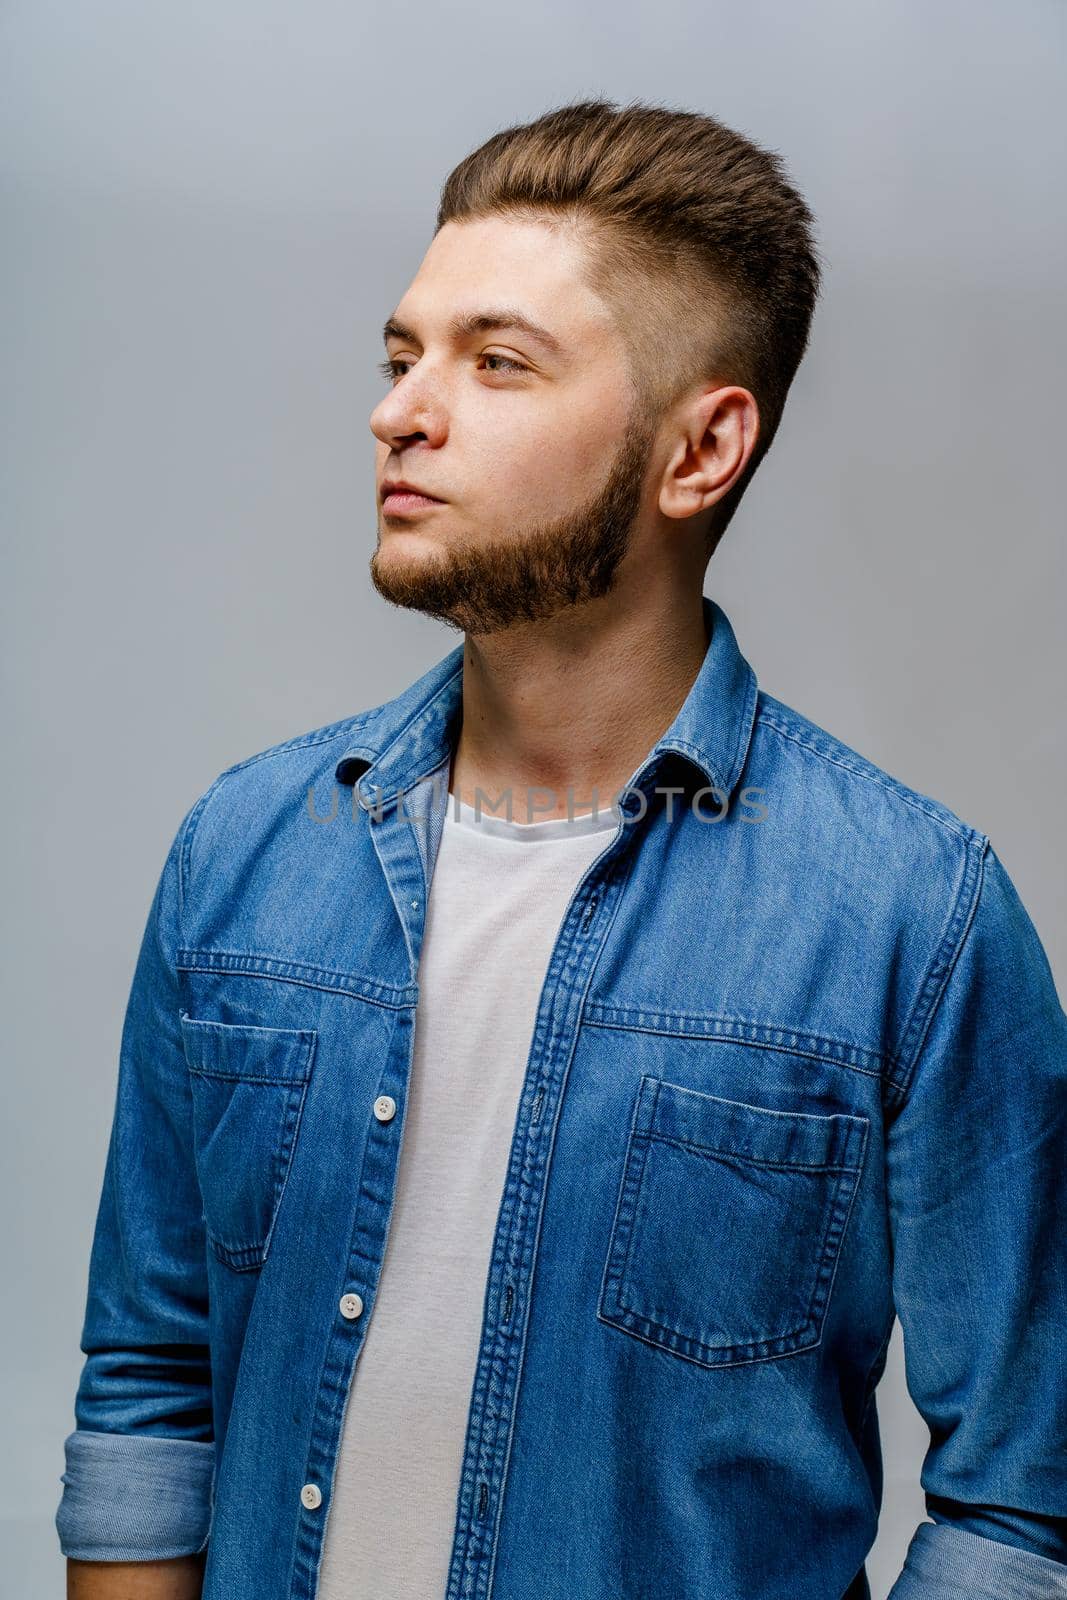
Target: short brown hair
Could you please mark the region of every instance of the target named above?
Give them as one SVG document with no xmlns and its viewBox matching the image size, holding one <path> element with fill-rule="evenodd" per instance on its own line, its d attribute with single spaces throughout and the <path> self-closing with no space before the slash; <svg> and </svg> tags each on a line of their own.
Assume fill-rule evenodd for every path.
<svg viewBox="0 0 1067 1600">
<path fill-rule="evenodd" d="M 654 421 L 689 387 L 710 380 L 750 389 L 759 407 L 760 435 L 742 477 L 714 508 L 708 524 L 709 556 L 775 434 L 793 377 L 804 353 L 821 278 L 811 210 L 786 177 L 781 158 L 709 115 L 634 101 L 620 107 L 603 98 L 564 104 L 531 122 L 497 132 L 456 166 L 443 185 L 435 227 L 500 214 L 578 227 L 588 247 L 588 284 L 613 308 L 627 342 L 638 403 Z"/>
</svg>

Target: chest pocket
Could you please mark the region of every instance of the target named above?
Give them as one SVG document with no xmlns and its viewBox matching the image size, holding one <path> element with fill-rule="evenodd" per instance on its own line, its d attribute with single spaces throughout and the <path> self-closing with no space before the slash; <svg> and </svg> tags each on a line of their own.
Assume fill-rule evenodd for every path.
<svg viewBox="0 0 1067 1600">
<path fill-rule="evenodd" d="M 705 1367 L 720 1367 L 785 1356 L 813 1348 L 819 1341 L 866 1147 L 869 1119 L 858 1115 L 778 1111 L 715 1097 L 646 1075 L 641 1079 L 601 1286 L 598 1319 Z"/>
<path fill-rule="evenodd" d="M 265 1261 L 294 1150 L 313 1062 L 316 1031 L 229 1024 L 196 1019 L 183 1012 L 180 1019 L 192 1095 L 194 1152 L 209 1242 L 220 1261 L 236 1271 L 258 1269 Z"/>
</svg>

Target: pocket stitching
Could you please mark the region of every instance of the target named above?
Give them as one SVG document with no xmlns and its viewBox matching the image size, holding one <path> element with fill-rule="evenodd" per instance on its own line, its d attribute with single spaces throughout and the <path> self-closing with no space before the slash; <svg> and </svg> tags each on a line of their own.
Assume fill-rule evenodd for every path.
<svg viewBox="0 0 1067 1600">
<path fill-rule="evenodd" d="M 870 1122 L 862 1113 L 835 1113 L 818 1120 L 841 1118 L 851 1124 L 845 1136 L 844 1155 L 858 1142 L 858 1159 L 816 1162 L 766 1161 L 749 1153 L 692 1143 L 656 1132 L 656 1112 L 662 1085 L 694 1094 L 702 1093 L 643 1074 L 628 1133 L 622 1178 L 614 1214 L 596 1316 L 603 1324 L 620 1329 L 654 1348 L 666 1348 L 673 1354 L 707 1368 L 723 1368 L 768 1359 L 781 1359 L 818 1347 L 865 1158 Z M 815 1276 L 806 1320 L 797 1329 L 762 1340 L 710 1346 L 628 1306 L 623 1296 L 630 1273 L 648 1157 L 653 1140 L 699 1156 L 712 1151 L 745 1164 L 779 1169 L 833 1173 L 837 1179 L 825 1204 L 826 1221 L 814 1259 Z M 775 1116 L 815 1118 L 815 1114 L 783 1112 L 708 1095 L 702 1097 L 720 1107 L 744 1106 L 746 1110 Z M 775 1351 L 774 1346 L 802 1337 L 809 1327 L 817 1334 L 811 1342 Z M 638 1125 L 645 1096 L 650 1101 L 645 1126 Z M 626 1234 L 620 1267 L 620 1231 Z M 708 1354 L 722 1355 L 723 1359 L 708 1360 Z M 638 1140 L 645 1146 L 638 1157 Z M 842 1190 L 848 1194 L 842 1205 Z"/>
<path fill-rule="evenodd" d="M 210 1019 L 195 1018 L 183 1010 L 179 1015 L 184 1037 L 206 1039 L 214 1036 L 212 1030 L 226 1030 L 263 1045 L 281 1037 L 298 1043 L 299 1049 L 293 1056 L 293 1071 L 275 1076 L 221 1069 L 186 1060 L 190 1075 L 204 1080 L 289 1089 L 272 1157 L 273 1191 L 270 1203 L 270 1221 L 264 1240 L 252 1245 L 231 1243 L 211 1228 L 205 1215 L 205 1229 L 214 1254 L 221 1263 L 233 1271 L 241 1272 L 260 1268 L 266 1261 L 295 1154 L 298 1133 L 311 1075 L 318 1034 L 316 1029 L 280 1029 L 251 1024 L 226 1024 Z M 187 1031 L 185 1024 L 207 1031 L 198 1035 Z"/>
</svg>

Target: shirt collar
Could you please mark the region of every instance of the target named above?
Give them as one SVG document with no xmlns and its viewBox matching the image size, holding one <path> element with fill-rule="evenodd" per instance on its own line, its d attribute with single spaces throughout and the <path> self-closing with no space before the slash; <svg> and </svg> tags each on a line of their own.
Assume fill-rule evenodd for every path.
<svg viewBox="0 0 1067 1600">
<path fill-rule="evenodd" d="M 372 714 L 356 720 L 353 740 L 335 765 L 338 782 L 355 785 L 360 804 L 367 808 L 388 805 L 400 792 L 409 793 L 420 780 L 436 771 L 451 753 L 462 707 L 462 674 L 464 647 L 461 643 L 406 690 Z M 704 619 L 712 634 L 702 665 L 676 717 L 640 764 L 640 771 L 659 764 L 669 751 L 693 763 L 723 798 L 716 803 L 724 804 L 737 784 L 747 756 L 756 712 L 757 684 L 754 671 L 740 651 L 731 623 L 717 602 L 703 596 Z"/>
</svg>

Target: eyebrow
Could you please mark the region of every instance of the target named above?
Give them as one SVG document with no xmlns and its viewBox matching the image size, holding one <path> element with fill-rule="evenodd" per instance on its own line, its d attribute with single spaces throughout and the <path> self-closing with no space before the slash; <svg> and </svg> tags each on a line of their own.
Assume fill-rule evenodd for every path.
<svg viewBox="0 0 1067 1600">
<path fill-rule="evenodd" d="M 503 306 L 453 314 L 447 325 L 447 333 L 454 340 L 496 330 L 515 329 L 538 342 L 554 355 L 562 357 L 565 353 L 561 341 L 546 328 L 532 320 L 516 307 Z M 417 344 L 421 342 L 414 330 L 393 315 L 384 323 L 382 340 L 387 343 L 392 337 Z"/>
</svg>

